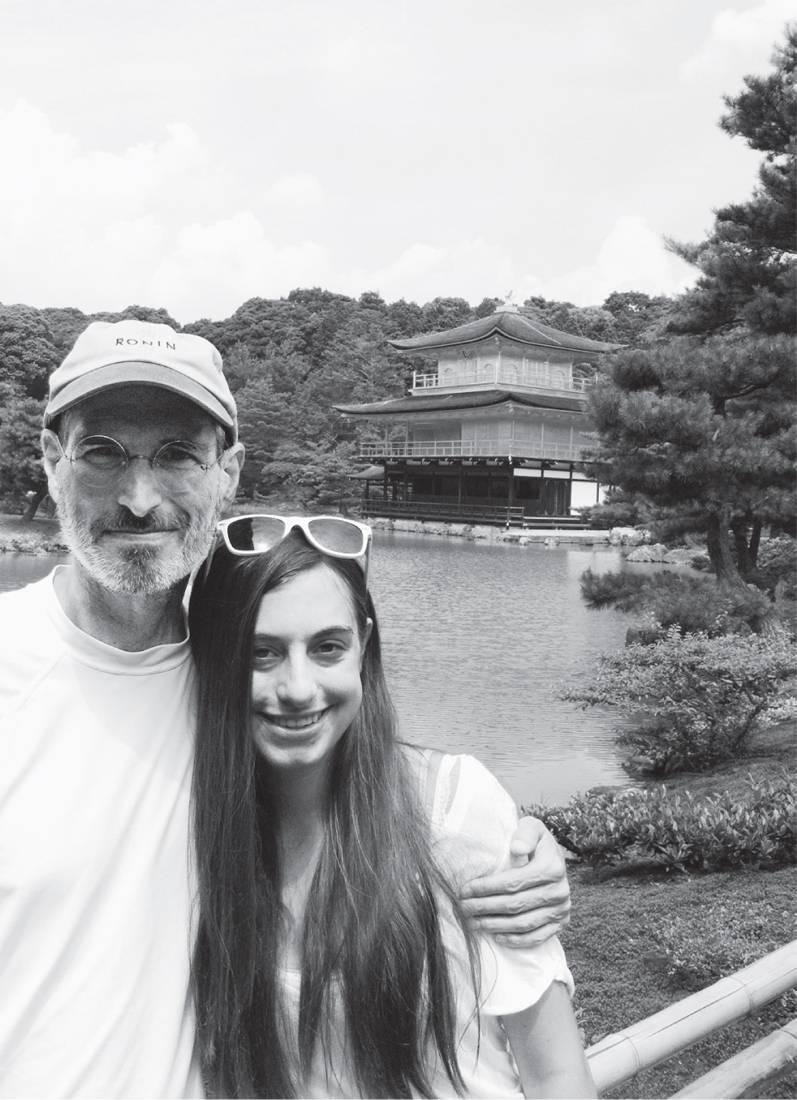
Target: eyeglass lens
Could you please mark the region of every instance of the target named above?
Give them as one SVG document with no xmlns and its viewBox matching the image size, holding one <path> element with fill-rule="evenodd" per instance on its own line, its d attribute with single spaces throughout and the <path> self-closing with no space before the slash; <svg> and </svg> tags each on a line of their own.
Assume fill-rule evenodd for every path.
<svg viewBox="0 0 797 1100">
<path fill-rule="evenodd" d="M 80 441 L 75 447 L 71 457 L 72 461 L 82 468 L 86 467 L 99 471 L 105 470 L 114 471 L 123 467 L 127 462 L 127 454 L 121 444 L 111 438 L 97 437 Z"/>
<path fill-rule="evenodd" d="M 327 518 L 310 518 L 307 522 L 309 532 L 318 543 L 326 548 L 342 553 L 350 553 L 354 555 L 362 553 L 365 547 L 365 542 L 363 532 L 353 524 L 343 519 Z"/>
<path fill-rule="evenodd" d="M 119 442 L 109 437 L 98 436 L 81 440 L 76 446 L 72 455 L 68 456 L 78 474 L 87 485 L 98 487 L 104 486 L 122 473 L 133 459 L 142 459 L 149 462 L 159 480 L 170 487 L 179 487 L 193 475 L 203 473 L 207 468 L 191 444 L 180 441 L 172 441 L 161 446 L 150 459 L 145 455 L 130 455 Z"/>
<path fill-rule="evenodd" d="M 260 516 L 237 519 L 226 527 L 227 538 L 233 550 L 242 551 L 267 551 L 277 544 L 287 533 L 287 524 L 280 518 L 273 518 Z"/>
</svg>

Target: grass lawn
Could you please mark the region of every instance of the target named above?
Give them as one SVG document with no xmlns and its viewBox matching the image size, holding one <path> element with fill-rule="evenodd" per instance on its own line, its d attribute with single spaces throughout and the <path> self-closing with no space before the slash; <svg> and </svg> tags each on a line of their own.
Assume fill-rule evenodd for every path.
<svg viewBox="0 0 797 1100">
<path fill-rule="evenodd" d="M 797 937 L 797 865 L 774 871 L 747 870 L 700 875 L 614 875 L 571 864 L 573 911 L 571 927 L 561 936 L 577 983 L 576 1008 L 588 1044 L 632 1024 L 735 971 Z M 608 1097 L 666 1098 L 710 1069 L 797 1015 L 797 991 L 793 990 L 757 1013 L 725 1028 L 659 1066 L 643 1072 L 607 1093 Z M 761 734 L 747 758 L 707 774 L 682 775 L 669 781 L 667 787 L 700 795 L 726 790 L 743 791 L 745 776 L 782 776 L 784 768 L 797 777 L 797 739 L 794 724 L 784 723 Z M 775 1098 L 797 1097 L 796 1071 L 767 1089 L 764 1095 Z"/>
</svg>

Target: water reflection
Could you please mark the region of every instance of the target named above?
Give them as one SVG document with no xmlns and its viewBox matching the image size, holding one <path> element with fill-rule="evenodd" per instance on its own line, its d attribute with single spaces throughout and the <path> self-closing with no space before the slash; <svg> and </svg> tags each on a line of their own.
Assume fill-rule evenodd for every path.
<svg viewBox="0 0 797 1100">
<path fill-rule="evenodd" d="M 519 802 L 562 802 L 575 792 L 597 785 L 626 782 L 613 744 L 611 715 L 593 711 L 582 712 L 555 697 L 559 683 L 589 671 L 597 654 L 623 646 L 626 618 L 612 611 L 590 612 L 580 599 L 578 579 L 587 566 L 598 572 L 619 568 L 622 560 L 618 552 L 603 549 L 494 546 L 428 537 L 377 533 L 371 575 L 384 640 L 385 664 L 406 739 L 448 750 L 473 752 L 491 768 Z M 0 588 L 18 587 L 48 573 L 60 557 L 5 554 L 0 555 Z"/>
<path fill-rule="evenodd" d="M 8 590 L 24 586 L 37 580 L 49 573 L 57 563 L 68 560 L 66 555 L 44 554 L 39 555 L 11 552 L 0 553 L 0 591 Z"/>
<path fill-rule="evenodd" d="M 557 698 L 559 683 L 587 673 L 598 653 L 623 646 L 626 619 L 614 611 L 588 612 L 579 595 L 579 577 L 588 566 L 598 573 L 621 567 L 619 552 L 594 548 L 490 545 L 417 536 L 378 535 L 373 558 L 372 584 L 380 613 L 390 682 L 406 738 L 440 748 L 472 752 L 485 762 L 519 801 L 559 802 L 590 786 L 626 782 L 613 745 L 611 716 L 594 711 L 583 712 Z"/>
</svg>

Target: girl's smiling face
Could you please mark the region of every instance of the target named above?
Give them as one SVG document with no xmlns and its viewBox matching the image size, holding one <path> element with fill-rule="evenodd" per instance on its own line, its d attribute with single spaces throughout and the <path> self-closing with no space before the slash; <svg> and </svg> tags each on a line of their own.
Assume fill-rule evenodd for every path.
<svg viewBox="0 0 797 1100">
<path fill-rule="evenodd" d="M 331 760 L 331 753 L 356 716 L 362 701 L 361 664 L 370 629 L 370 620 L 364 637 L 360 636 L 352 600 L 344 581 L 325 564 L 319 564 L 273 589 L 262 598 L 255 623 L 251 696 L 252 706 L 252 733 L 257 750 L 273 768 L 311 767 Z"/>
</svg>

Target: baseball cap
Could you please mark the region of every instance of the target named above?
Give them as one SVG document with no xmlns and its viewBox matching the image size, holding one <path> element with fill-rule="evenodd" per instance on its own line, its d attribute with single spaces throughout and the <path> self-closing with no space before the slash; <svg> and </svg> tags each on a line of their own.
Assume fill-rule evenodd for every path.
<svg viewBox="0 0 797 1100">
<path fill-rule="evenodd" d="M 214 345 L 202 337 L 176 331 L 169 325 L 129 319 L 116 322 L 92 322 L 78 337 L 65 359 L 52 373 L 49 380 L 49 394 L 44 416 L 45 427 L 66 410 L 89 396 L 119 384 L 137 383 L 162 387 L 181 395 L 202 408 L 224 427 L 230 443 L 237 441 L 237 414 L 235 402 L 223 373 L 222 358 Z"/>
</svg>

